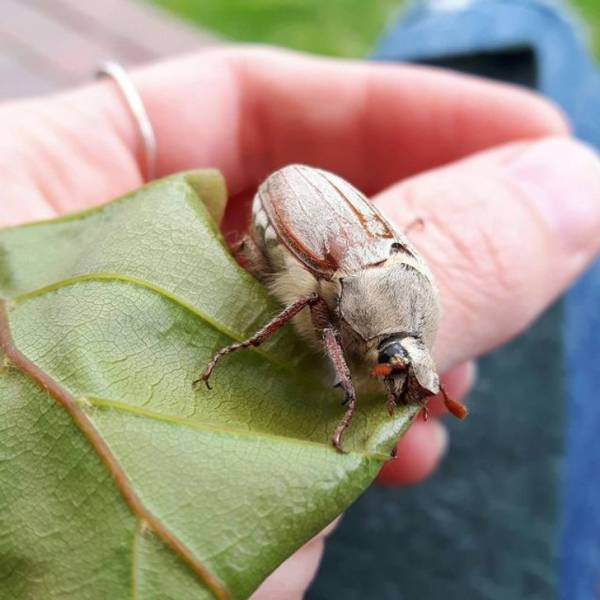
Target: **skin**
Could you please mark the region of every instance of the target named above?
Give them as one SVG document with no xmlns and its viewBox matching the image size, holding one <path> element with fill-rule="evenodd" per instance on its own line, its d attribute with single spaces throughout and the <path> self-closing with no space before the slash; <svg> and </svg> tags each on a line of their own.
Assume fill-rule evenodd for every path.
<svg viewBox="0 0 600 600">
<path fill-rule="evenodd" d="M 290 162 L 305 162 L 337 173 L 371 196 L 385 214 L 402 228 L 420 217 L 425 227 L 412 229 L 409 236 L 426 259 L 439 285 L 443 317 L 434 356 L 449 392 L 460 400 L 475 377 L 471 359 L 511 338 L 529 324 L 592 261 L 600 246 L 600 164 L 593 151 L 568 137 L 568 127 L 557 109 L 533 94 L 516 88 L 428 68 L 319 59 L 270 49 L 237 47 L 207 51 L 136 71 L 132 75 L 147 108 L 157 136 L 159 175 L 206 165 L 223 170 L 232 195 L 225 221 L 225 231 L 241 233 L 248 204 L 257 184 L 270 172 Z M 4 104 L 0 109 L 0 175 L 4 200 L 3 225 L 50 217 L 105 201 L 141 184 L 137 130 L 113 82 L 104 81 L 52 97 Z M 398 445 L 398 458 L 384 466 L 379 481 L 391 485 L 415 483 L 433 471 L 448 443 L 441 421 L 441 401 L 433 399 L 431 420 L 417 420 Z M 254 599 L 300 598 L 313 577 L 322 553 L 325 531 L 284 563 L 255 594 Z"/>
</svg>

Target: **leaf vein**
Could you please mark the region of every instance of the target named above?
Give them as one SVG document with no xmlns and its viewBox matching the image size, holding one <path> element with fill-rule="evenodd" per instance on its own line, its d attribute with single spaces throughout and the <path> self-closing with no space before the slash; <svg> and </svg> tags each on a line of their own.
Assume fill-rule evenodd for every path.
<svg viewBox="0 0 600 600">
<path fill-rule="evenodd" d="M 85 396 L 81 403 L 88 403 L 98 408 L 112 409 L 161 422 L 175 424 L 218 434 L 225 434 L 252 438 L 265 439 L 290 443 L 301 446 L 317 447 L 332 452 L 336 452 L 331 445 L 320 442 L 266 432 L 260 432 L 253 430 L 244 430 L 231 427 L 218 426 L 174 415 L 167 415 L 114 400 Z M 348 451 L 347 454 L 369 459 L 388 460 L 389 456 L 381 453 L 370 453 L 355 451 Z"/>
<path fill-rule="evenodd" d="M 195 306 L 169 291 L 155 284 L 132 276 L 109 272 L 96 272 L 96 273 L 77 275 L 25 293 L 11 298 L 10 304 L 18 304 L 34 298 L 45 295 L 76 284 L 92 281 L 114 281 L 121 282 L 146 289 L 169 300 L 208 324 L 212 328 L 234 341 L 244 341 L 248 335 L 233 330 Z M 282 370 L 294 373 L 294 369 L 284 362 L 280 361 L 271 354 L 258 347 L 253 346 L 247 349 L 253 351 Z"/>
</svg>

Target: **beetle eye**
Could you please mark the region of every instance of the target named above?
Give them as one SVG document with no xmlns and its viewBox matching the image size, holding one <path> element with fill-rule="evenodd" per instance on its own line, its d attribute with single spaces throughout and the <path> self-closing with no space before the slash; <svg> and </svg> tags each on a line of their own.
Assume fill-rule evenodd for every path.
<svg viewBox="0 0 600 600">
<path fill-rule="evenodd" d="M 387 363 L 391 362 L 393 358 L 398 357 L 402 359 L 405 357 L 405 352 L 399 342 L 392 342 L 387 345 L 379 351 L 378 360 L 379 363 Z"/>
</svg>

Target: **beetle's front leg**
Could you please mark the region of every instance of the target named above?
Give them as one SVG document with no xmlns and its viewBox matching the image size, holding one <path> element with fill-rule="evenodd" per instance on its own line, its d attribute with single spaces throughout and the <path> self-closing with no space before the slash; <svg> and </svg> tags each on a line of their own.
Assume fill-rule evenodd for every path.
<svg viewBox="0 0 600 600">
<path fill-rule="evenodd" d="M 338 384 L 343 389 L 345 394 L 343 403 L 347 408 L 331 439 L 332 445 L 340 452 L 344 452 L 341 446 L 341 438 L 344 432 L 351 424 L 356 405 L 356 396 L 349 369 L 344 356 L 337 332 L 331 327 L 326 327 L 322 331 L 325 348 L 334 368 Z"/>
<path fill-rule="evenodd" d="M 247 234 L 233 245 L 231 251 L 236 260 L 241 263 L 244 268 L 256 279 L 265 283 L 265 274 L 270 272 L 270 267 L 266 258 L 254 238 Z"/>
<path fill-rule="evenodd" d="M 341 437 L 345 430 L 350 426 L 356 405 L 356 396 L 350 373 L 339 338 L 339 334 L 334 328 L 331 323 L 329 310 L 325 301 L 319 297 L 311 306 L 311 318 L 316 329 L 320 331 L 323 337 L 324 346 L 334 369 L 337 382 L 336 385 L 344 389 L 344 400 L 342 404 L 346 406 L 346 410 L 331 439 L 332 445 L 340 452 L 344 452 L 341 446 Z"/>
<path fill-rule="evenodd" d="M 261 346 L 260 345 L 280 329 L 297 314 L 307 306 L 312 306 L 316 303 L 321 300 L 317 294 L 313 294 L 299 299 L 287 307 L 279 314 L 253 336 L 246 340 L 234 343 L 224 348 L 217 352 L 205 368 L 200 377 L 192 383 L 195 387 L 201 380 L 205 382 L 206 386 L 210 389 L 209 380 L 211 374 L 217 364 L 222 358 L 228 354 L 244 348 Z"/>
</svg>

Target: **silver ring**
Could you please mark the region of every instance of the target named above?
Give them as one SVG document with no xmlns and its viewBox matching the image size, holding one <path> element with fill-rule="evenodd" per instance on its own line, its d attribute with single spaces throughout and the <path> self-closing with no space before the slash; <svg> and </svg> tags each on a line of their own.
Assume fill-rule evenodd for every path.
<svg viewBox="0 0 600 600">
<path fill-rule="evenodd" d="M 153 180 L 156 175 L 156 139 L 152 125 L 140 95 L 129 75 L 122 65 L 114 61 L 107 61 L 100 64 L 96 73 L 96 77 L 108 76 L 116 83 L 138 128 L 141 142 L 141 158 L 142 162 L 140 166 L 143 177 L 145 181 Z"/>
</svg>

